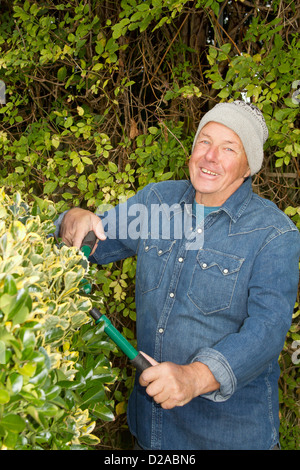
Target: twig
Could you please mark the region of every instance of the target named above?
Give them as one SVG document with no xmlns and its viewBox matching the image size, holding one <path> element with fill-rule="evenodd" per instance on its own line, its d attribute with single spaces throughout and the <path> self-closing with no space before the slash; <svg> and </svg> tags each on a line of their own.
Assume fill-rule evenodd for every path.
<svg viewBox="0 0 300 470">
<path fill-rule="evenodd" d="M 178 30 L 168 47 L 165 52 L 161 60 L 152 77 L 149 83 L 150 84 L 154 78 L 162 64 L 173 43 L 177 37 L 180 32 L 186 21 L 189 16 L 189 13 L 188 13 L 185 18 Z"/>
</svg>

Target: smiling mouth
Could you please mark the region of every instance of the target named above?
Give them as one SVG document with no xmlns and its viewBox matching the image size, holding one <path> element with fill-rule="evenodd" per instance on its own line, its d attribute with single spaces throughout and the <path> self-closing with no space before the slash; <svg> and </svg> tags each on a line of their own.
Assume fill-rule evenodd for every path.
<svg viewBox="0 0 300 470">
<path fill-rule="evenodd" d="M 214 176 L 219 176 L 218 174 L 205 168 L 201 168 L 201 171 L 206 174 Z"/>
</svg>

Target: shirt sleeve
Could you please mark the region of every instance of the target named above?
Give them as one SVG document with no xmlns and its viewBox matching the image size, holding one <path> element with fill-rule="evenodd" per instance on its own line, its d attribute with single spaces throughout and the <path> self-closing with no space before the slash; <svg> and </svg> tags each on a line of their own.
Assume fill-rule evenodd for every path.
<svg viewBox="0 0 300 470">
<path fill-rule="evenodd" d="M 60 229 L 61 224 L 64 217 L 64 215 L 69 211 L 64 211 L 64 212 L 60 214 L 58 218 L 54 221 L 54 226 L 55 224 L 56 229 L 54 233 L 55 236 L 58 237 L 59 237 Z"/>
<path fill-rule="evenodd" d="M 279 235 L 262 248 L 256 258 L 253 269 L 253 273 L 249 283 L 248 314 L 243 324 L 238 332 L 228 335 L 212 348 L 204 348 L 199 350 L 191 362 L 199 361 L 207 365 L 220 385 L 220 390 L 202 396 L 214 401 L 225 401 L 237 390 L 245 386 L 259 376 L 268 366 L 272 361 L 277 360 L 284 345 L 285 338 L 291 324 L 294 305 L 295 303 L 299 278 L 299 271 L 298 264 L 299 260 L 300 242 L 299 232 L 295 230 Z"/>
</svg>

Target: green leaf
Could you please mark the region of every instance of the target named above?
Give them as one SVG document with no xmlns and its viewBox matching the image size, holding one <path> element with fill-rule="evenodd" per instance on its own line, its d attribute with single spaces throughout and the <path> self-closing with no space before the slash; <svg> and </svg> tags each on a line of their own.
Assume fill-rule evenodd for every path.
<svg viewBox="0 0 300 470">
<path fill-rule="evenodd" d="M 216 49 L 213 47 L 209 47 L 209 56 L 215 59 L 217 57 L 218 53 L 217 49 Z"/>
<path fill-rule="evenodd" d="M 92 165 L 93 163 L 93 162 L 90 158 L 83 156 L 82 159 L 83 162 L 89 165 Z"/>
<path fill-rule="evenodd" d="M 96 436 L 92 434 L 85 434 L 80 437 L 80 442 L 85 444 L 89 446 L 97 445 L 100 441 L 100 439 Z"/>
<path fill-rule="evenodd" d="M 59 81 L 63 82 L 65 79 L 67 75 L 67 68 L 64 66 L 60 68 L 57 73 L 57 77 Z"/>
<path fill-rule="evenodd" d="M 59 395 L 61 391 L 61 387 L 60 387 L 56 385 L 52 385 L 46 392 L 46 397 L 48 401 L 51 401 L 55 399 Z"/>
<path fill-rule="evenodd" d="M 104 389 L 105 388 L 99 388 L 99 385 L 89 389 L 82 397 L 80 404 L 80 407 L 86 407 L 87 404 L 102 402 L 105 396 Z"/>
<path fill-rule="evenodd" d="M 8 315 L 13 307 L 15 298 L 17 296 L 13 296 L 8 294 L 3 294 L 0 298 L 0 308 L 5 315 Z"/>
<path fill-rule="evenodd" d="M 12 320 L 13 324 L 13 326 L 24 323 L 26 320 L 28 316 L 29 311 L 28 307 L 24 305 L 19 310 L 14 316 Z"/>
<path fill-rule="evenodd" d="M 279 110 L 275 112 L 275 118 L 279 121 L 281 121 L 285 119 L 292 111 L 292 110 L 288 108 L 283 108 L 285 109 L 279 109 Z"/>
<path fill-rule="evenodd" d="M 44 189 L 44 193 L 47 194 L 52 194 L 55 190 L 57 186 L 58 183 L 55 181 L 49 181 L 45 184 Z"/>
<path fill-rule="evenodd" d="M 228 88 L 223 88 L 218 94 L 219 97 L 223 99 L 227 98 L 229 96 L 230 92 Z"/>
<path fill-rule="evenodd" d="M 0 364 L 5 364 L 6 362 L 6 347 L 5 343 L 1 340 L 0 341 Z"/>
<path fill-rule="evenodd" d="M 70 115 L 66 120 L 64 124 L 64 127 L 67 128 L 71 127 L 73 124 L 73 119 Z"/>
<path fill-rule="evenodd" d="M 6 404 L 10 401 L 10 397 L 9 393 L 5 390 L 1 390 L 0 388 L 0 404 L 2 405 Z M 1 418 L 0 420 L 0 425 L 1 423 Z"/>
<path fill-rule="evenodd" d="M 3 442 L 6 448 L 9 449 L 14 449 L 17 443 L 18 437 L 18 433 L 6 431 L 7 434 L 6 435 Z M 1 424 L 0 426 L 1 428 Z"/>
<path fill-rule="evenodd" d="M 161 181 L 163 181 L 171 179 L 174 174 L 174 172 L 165 172 L 165 174 L 164 172 L 160 178 Z"/>
<path fill-rule="evenodd" d="M 26 422 L 19 415 L 13 414 L 9 414 L 0 419 L 0 426 L 1 426 L 6 430 L 15 433 L 21 433 L 26 427 Z"/>
<path fill-rule="evenodd" d="M 17 293 L 17 289 L 15 281 L 12 275 L 8 274 L 5 278 L 4 283 L 4 293 L 6 293 L 10 295 L 14 295 Z"/>
<path fill-rule="evenodd" d="M 77 165 L 76 166 L 76 172 L 80 174 L 83 173 L 84 169 L 84 165 L 83 165 L 82 161 L 79 161 Z"/>
<path fill-rule="evenodd" d="M 104 421 L 113 421 L 114 419 L 114 415 L 111 409 L 107 406 L 103 404 L 97 404 L 93 409 L 93 414 L 94 414 L 100 419 Z"/>
<path fill-rule="evenodd" d="M 24 328 L 20 335 L 21 338 L 23 343 L 23 348 L 34 348 L 36 343 L 36 338 L 34 332 L 27 328 Z"/>
<path fill-rule="evenodd" d="M 231 44 L 229 43 L 225 43 L 227 44 L 223 44 L 221 47 L 221 49 L 224 53 L 228 54 L 229 53 L 231 49 Z"/>
<path fill-rule="evenodd" d="M 32 305 L 32 301 L 27 289 L 20 289 L 16 295 L 14 304 L 11 308 L 10 312 L 8 316 L 8 320 L 9 320 L 13 319 L 15 315 L 19 314 L 23 319 L 24 315 L 27 315 L 30 310 L 31 312 Z M 26 312 L 27 309 L 27 314 Z"/>
<path fill-rule="evenodd" d="M 60 137 L 58 135 L 54 135 L 51 140 L 52 145 L 57 149 L 59 147 L 60 143 Z"/>
<path fill-rule="evenodd" d="M 14 394 L 18 394 L 22 389 L 23 385 L 23 376 L 17 373 L 12 373 L 9 378 L 12 391 Z"/>
<path fill-rule="evenodd" d="M 129 329 L 125 327 L 122 328 L 123 334 L 126 338 L 133 339 L 134 337 L 134 333 Z"/>
<path fill-rule="evenodd" d="M 25 377 L 33 377 L 36 371 L 37 365 L 35 362 L 29 362 L 22 365 L 19 367 L 18 368 L 19 373 Z"/>
<path fill-rule="evenodd" d="M 292 72 L 291 71 L 291 65 L 287 62 L 282 64 L 278 67 L 279 72 L 283 74 L 288 73 Z"/>
<path fill-rule="evenodd" d="M 114 173 L 116 173 L 118 170 L 118 168 L 116 164 L 112 162 L 108 162 L 108 166 L 110 171 Z"/>
</svg>

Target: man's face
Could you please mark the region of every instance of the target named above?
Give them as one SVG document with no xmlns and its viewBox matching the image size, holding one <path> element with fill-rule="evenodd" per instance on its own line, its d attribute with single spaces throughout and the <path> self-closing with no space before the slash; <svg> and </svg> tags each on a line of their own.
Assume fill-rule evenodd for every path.
<svg viewBox="0 0 300 470">
<path fill-rule="evenodd" d="M 248 164 L 246 155 L 240 138 L 232 130 L 221 124 L 214 122 L 209 122 L 201 130 L 189 162 L 190 179 L 196 191 L 196 201 L 207 206 L 221 206 L 238 188 L 243 182 L 245 177 L 250 176 L 250 170 Z"/>
</svg>

